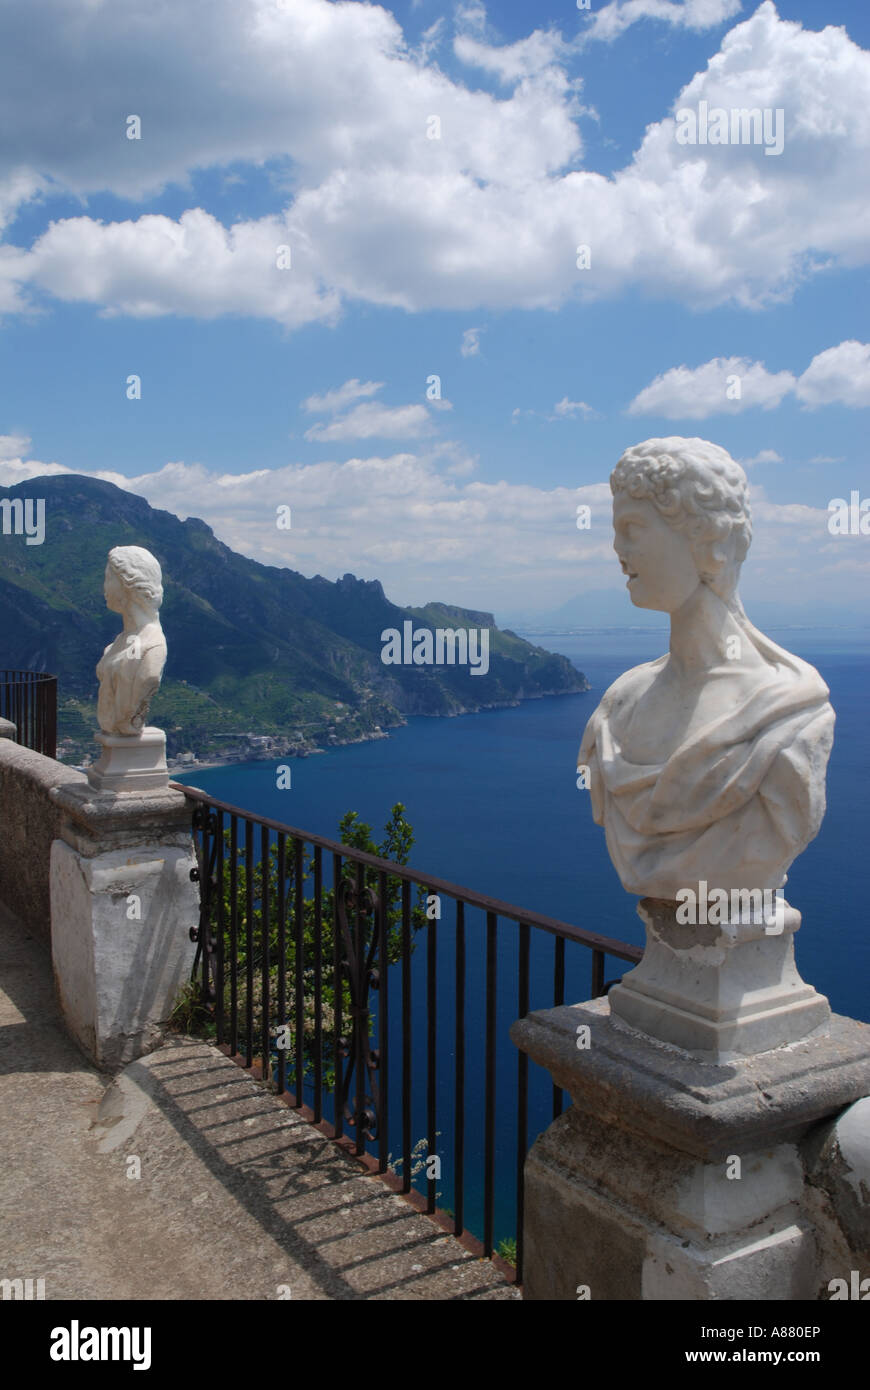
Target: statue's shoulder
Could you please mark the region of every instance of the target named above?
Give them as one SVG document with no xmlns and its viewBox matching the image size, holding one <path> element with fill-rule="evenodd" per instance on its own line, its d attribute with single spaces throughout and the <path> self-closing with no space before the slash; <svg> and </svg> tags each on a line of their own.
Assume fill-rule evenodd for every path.
<svg viewBox="0 0 870 1390">
<path fill-rule="evenodd" d="M 580 762 L 587 760 L 603 726 L 609 726 L 612 719 L 618 721 L 621 710 L 627 705 L 633 704 L 644 693 L 668 659 L 665 655 L 651 662 L 643 663 L 624 672 L 608 687 L 588 721 L 581 745 Z"/>
<path fill-rule="evenodd" d="M 607 688 L 600 702 L 599 709 L 606 713 L 636 699 L 642 694 L 661 671 L 669 658 L 666 654 L 653 661 L 642 663 L 625 671 Z"/>
<path fill-rule="evenodd" d="M 779 645 L 753 625 L 748 619 L 744 619 L 744 625 L 754 646 L 768 665 L 776 671 L 777 678 L 784 687 L 800 687 L 803 693 L 823 703 L 829 699 L 830 691 L 819 671 L 807 661 Z"/>
<path fill-rule="evenodd" d="M 140 643 L 143 650 L 149 650 L 156 647 L 166 647 L 165 635 L 158 619 L 148 623 L 140 630 L 139 634 Z"/>
</svg>

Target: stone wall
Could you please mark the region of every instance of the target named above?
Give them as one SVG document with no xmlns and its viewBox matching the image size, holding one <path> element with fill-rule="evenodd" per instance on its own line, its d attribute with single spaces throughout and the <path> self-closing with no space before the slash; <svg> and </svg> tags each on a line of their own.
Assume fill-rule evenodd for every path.
<svg viewBox="0 0 870 1390">
<path fill-rule="evenodd" d="M 39 937 L 48 943 L 51 936 L 50 875 L 51 843 L 59 834 L 63 811 L 51 801 L 49 794 L 53 787 L 86 783 L 84 774 L 0 736 L 0 899 Z"/>
</svg>

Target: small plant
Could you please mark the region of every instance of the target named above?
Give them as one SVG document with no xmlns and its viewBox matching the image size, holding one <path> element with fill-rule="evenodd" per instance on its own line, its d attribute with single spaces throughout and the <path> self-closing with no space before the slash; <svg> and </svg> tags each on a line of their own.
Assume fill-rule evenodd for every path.
<svg viewBox="0 0 870 1390">
<path fill-rule="evenodd" d="M 412 1180 L 426 1170 L 428 1162 L 428 1139 L 424 1137 L 417 1141 L 411 1151 L 411 1162 L 410 1175 Z M 397 1176 L 401 1176 L 400 1170 L 405 1162 L 403 1157 L 395 1158 L 389 1153 L 387 1164 L 388 1170 Z M 436 1199 L 442 1195 L 440 1191 L 436 1191 L 435 1195 Z M 436 1131 L 436 1138 L 441 1135 L 441 1131 Z"/>
<path fill-rule="evenodd" d="M 216 1032 L 210 1009 L 203 1004 L 201 996 L 201 984 L 199 980 L 189 980 L 183 985 L 178 994 L 169 1019 L 170 1028 L 180 1033 L 207 1038 L 212 1038 Z"/>
<path fill-rule="evenodd" d="M 424 1137 L 417 1141 L 411 1151 L 411 1178 L 417 1176 L 424 1171 L 427 1165 L 428 1151 L 428 1139 Z M 404 1161 L 403 1157 L 395 1158 L 389 1153 L 387 1164 L 388 1170 L 400 1176 L 399 1171 Z M 436 1137 L 440 1136 L 441 1131 L 436 1131 Z"/>
<path fill-rule="evenodd" d="M 515 1267 L 517 1262 L 517 1242 L 515 1237 L 502 1239 L 498 1244 L 497 1249 L 497 1254 L 507 1263 Z"/>
</svg>

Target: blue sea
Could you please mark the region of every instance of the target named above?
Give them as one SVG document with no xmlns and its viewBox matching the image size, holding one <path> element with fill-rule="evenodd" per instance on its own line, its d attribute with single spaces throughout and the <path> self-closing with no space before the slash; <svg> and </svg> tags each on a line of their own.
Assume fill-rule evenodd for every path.
<svg viewBox="0 0 870 1390">
<path fill-rule="evenodd" d="M 346 747 L 292 761 L 292 789 L 278 790 L 274 763 L 258 762 L 192 772 L 181 778 L 222 801 L 334 839 L 343 813 L 353 809 L 372 827 L 376 841 L 395 801 L 402 802 L 416 838 L 409 862 L 419 871 L 624 941 L 643 945 L 642 925 L 609 860 L 602 830 L 592 822 L 587 792 L 576 788 L 576 756 L 585 723 L 608 685 L 626 668 L 661 655 L 668 645 L 664 629 L 533 636 L 529 640 L 569 657 L 591 682 L 590 692 L 523 702 L 519 707 L 451 718 L 415 718 L 385 740 Z M 870 684 L 870 632 L 769 628 L 772 639 L 817 666 L 830 688 L 837 724 L 827 781 L 828 810 L 820 833 L 790 870 L 785 898 L 803 914 L 795 952 L 802 976 L 828 997 L 834 1010 L 870 1022 L 870 934 L 866 909 L 870 891 L 866 790 L 870 776 L 867 691 Z M 482 914 L 467 913 L 467 1072 L 466 1223 L 479 1234 L 481 1115 L 483 1104 L 484 920 Z M 446 905 L 438 930 L 438 1152 L 443 1161 L 439 1205 L 452 1209 L 453 981 L 453 907 Z M 517 1012 L 517 929 L 507 921 L 499 926 L 497 1120 L 499 1157 L 515 1148 L 516 1053 L 506 1033 Z M 414 1069 L 421 1082 L 425 1079 L 425 946 L 420 940 L 414 954 Z M 532 1008 L 552 1004 L 553 939 L 533 930 Z M 567 947 L 566 1001 L 589 998 L 590 954 L 578 946 Z M 531 1066 L 529 1142 L 551 1118 L 549 1077 Z M 513 1170 L 508 1162 L 499 1169 L 496 1198 L 496 1238 L 513 1235 Z M 391 1149 L 399 1152 L 399 1045 L 398 1029 L 391 1033 Z M 425 1087 L 415 1083 L 414 1138 L 425 1134 Z M 608 957 L 606 979 L 618 978 L 628 966 Z M 390 978 L 395 1007 L 400 981 Z"/>
</svg>

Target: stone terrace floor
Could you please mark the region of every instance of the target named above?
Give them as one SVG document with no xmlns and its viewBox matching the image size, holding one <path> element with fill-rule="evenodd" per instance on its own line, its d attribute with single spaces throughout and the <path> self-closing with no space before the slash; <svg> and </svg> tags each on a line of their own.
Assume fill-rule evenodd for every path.
<svg viewBox="0 0 870 1390">
<path fill-rule="evenodd" d="M 0 1278 L 44 1278 L 46 1299 L 123 1299 L 486 1300 L 520 1298 L 490 1262 L 476 1258 L 297 1116 L 210 1045 L 179 1037 L 112 1079 L 90 1065 L 67 1036 L 55 1001 L 48 950 L 0 905 Z M 127 1177 L 134 1158 L 140 1159 L 141 1178 Z"/>
</svg>

